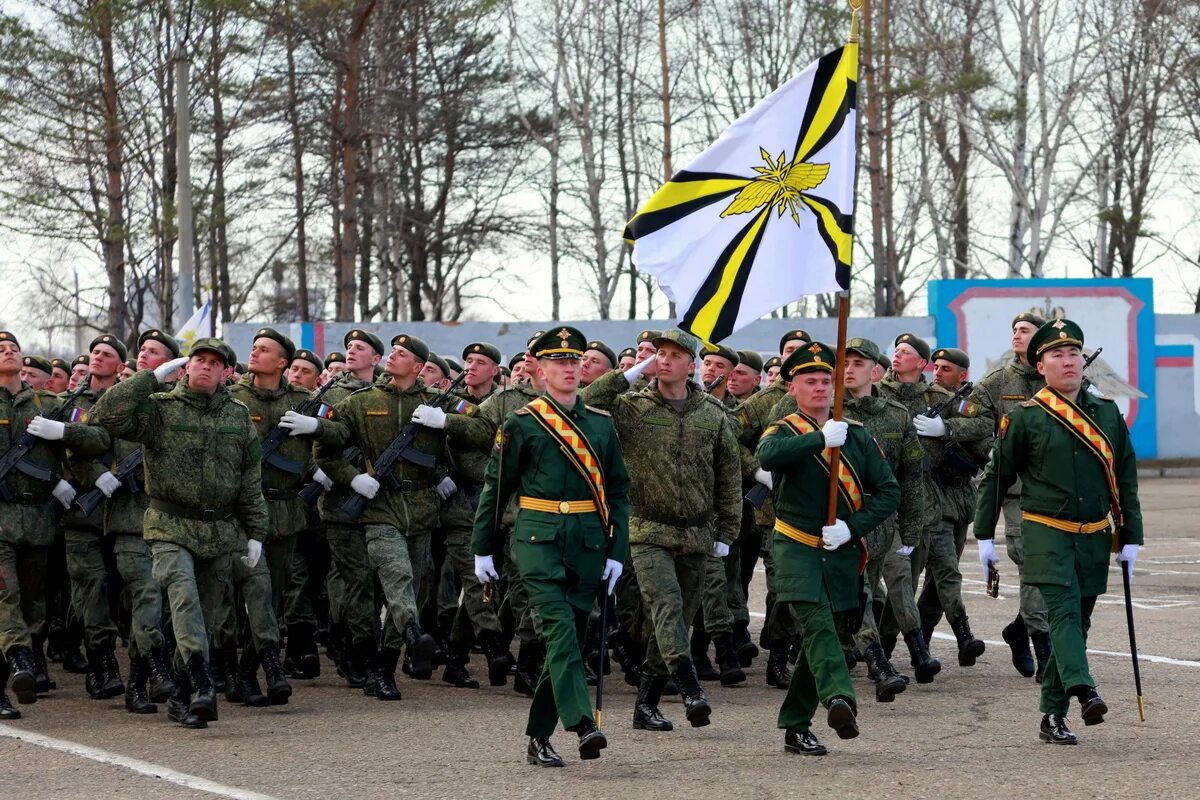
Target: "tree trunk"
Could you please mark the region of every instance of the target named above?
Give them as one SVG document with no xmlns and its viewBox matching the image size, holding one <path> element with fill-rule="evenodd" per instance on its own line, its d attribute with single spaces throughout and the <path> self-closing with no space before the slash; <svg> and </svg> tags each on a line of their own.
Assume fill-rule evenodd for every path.
<svg viewBox="0 0 1200 800">
<path fill-rule="evenodd" d="M 107 276 L 108 315 L 107 326 L 110 332 L 120 338 L 124 339 L 126 324 L 126 262 L 124 252 L 125 227 L 123 174 L 124 158 L 119 112 L 119 92 L 116 78 L 113 45 L 113 9 L 109 0 L 97 0 L 91 5 L 95 15 L 96 32 L 101 46 L 101 71 L 104 129 L 107 217 L 102 240 L 102 246 Z"/>
<path fill-rule="evenodd" d="M 218 13 L 214 19 L 212 33 L 211 81 L 212 85 L 214 154 L 214 180 L 211 223 L 219 283 L 220 311 L 222 324 L 232 321 L 231 286 L 229 267 L 226 208 L 225 165 L 225 142 L 229 134 L 224 116 L 221 71 L 223 60 L 221 33 L 223 13 Z"/>
<path fill-rule="evenodd" d="M 296 248 L 297 300 L 299 308 L 299 317 L 302 322 L 311 322 L 311 314 L 308 287 L 305 190 L 305 181 L 303 164 L 304 144 L 299 118 L 297 78 L 295 57 L 296 43 L 294 28 L 289 24 L 286 30 L 287 43 L 286 48 L 288 86 L 286 115 L 289 127 L 292 150 L 293 180 L 293 190 L 296 218 Z"/>
</svg>

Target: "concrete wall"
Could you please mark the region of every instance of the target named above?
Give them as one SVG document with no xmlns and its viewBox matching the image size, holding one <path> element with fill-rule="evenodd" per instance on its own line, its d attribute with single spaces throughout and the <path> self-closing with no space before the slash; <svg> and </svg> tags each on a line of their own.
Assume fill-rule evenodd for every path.
<svg viewBox="0 0 1200 800">
<path fill-rule="evenodd" d="M 1159 458 L 1200 458 L 1200 374 L 1196 369 L 1197 352 L 1200 347 L 1200 315 L 1160 315 L 1155 319 L 1155 365 L 1158 407 L 1157 426 L 1157 454 Z"/>
</svg>

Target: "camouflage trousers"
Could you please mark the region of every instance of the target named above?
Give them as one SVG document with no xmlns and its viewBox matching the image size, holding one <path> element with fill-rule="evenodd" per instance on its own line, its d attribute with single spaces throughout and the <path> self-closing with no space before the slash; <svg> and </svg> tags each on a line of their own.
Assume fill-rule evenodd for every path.
<svg viewBox="0 0 1200 800">
<path fill-rule="evenodd" d="M 749 612 L 741 581 L 741 554 L 735 543 L 731 548 L 729 555 L 724 558 L 707 555 L 701 607 L 702 620 L 706 633 L 711 636 L 732 632 L 737 624 L 749 624 Z"/>
<path fill-rule="evenodd" d="M 483 634 L 498 636 L 501 632 L 496 601 L 485 602 L 483 587 L 474 576 L 474 558 L 470 548 L 472 532 L 470 528 L 454 526 L 445 530 L 446 555 L 439 590 L 439 621 L 446 615 L 452 623 L 447 627 L 452 641 L 469 644 Z"/>
<path fill-rule="evenodd" d="M 683 660 L 690 660 L 689 622 L 694 619 L 700 603 L 706 566 L 707 555 L 702 553 L 682 555 L 657 545 L 634 543 L 630 547 L 632 561 L 637 574 L 644 612 L 648 623 L 649 633 L 646 650 L 646 666 L 655 674 L 664 675 L 675 670 Z"/>
<path fill-rule="evenodd" d="M 177 671 L 181 671 L 193 655 L 202 655 L 207 662 L 209 655 L 209 632 L 214 629 L 226 589 L 231 581 L 232 557 L 228 554 L 206 559 L 198 559 L 185 547 L 170 542 L 154 541 L 150 543 L 153 575 L 163 592 L 170 608 L 176 644 L 175 665 Z"/>
<path fill-rule="evenodd" d="M 260 561 L 252 568 L 243 563 L 240 556 L 246 548 L 239 546 L 238 554 L 231 559 L 231 579 L 226 586 L 218 616 L 214 638 L 219 649 L 235 647 L 240 639 L 246 642 L 246 637 L 238 633 L 243 611 L 249 632 L 249 638 L 257 652 L 261 653 L 269 649 L 277 649 L 282 645 L 274 600 L 276 588 L 282 598 L 282 587 L 277 585 L 269 565 L 273 545 L 283 543 L 283 547 L 273 548 L 276 564 L 286 556 L 289 561 L 294 537 L 287 537 L 291 542 L 278 541 L 266 543 Z"/>
<path fill-rule="evenodd" d="M 118 632 L 110 605 L 108 564 L 113 560 L 112 541 L 103 536 L 102 532 L 88 529 L 66 528 L 65 535 L 67 568 L 71 583 L 71 606 L 84 624 L 85 644 L 90 652 L 98 653 L 114 649 Z"/>
<path fill-rule="evenodd" d="M 402 633 L 409 623 L 419 623 L 417 599 L 421 583 L 431 579 L 430 533 L 403 534 L 391 525 L 372 524 L 365 526 L 365 540 L 369 567 L 374 576 L 378 578 L 383 594 L 387 615 L 381 638 L 381 649 L 400 651 L 403 641 Z"/>
<path fill-rule="evenodd" d="M 917 601 L 918 609 L 922 622 L 922 627 L 935 628 L 942 618 L 943 610 L 935 582 L 931 577 L 931 572 L 927 569 Z M 953 526 L 953 538 L 956 558 L 959 563 L 965 548 L 968 528 L 971 520 L 955 521 L 946 520 L 944 524 Z M 959 572 L 959 585 L 961 594 L 961 572 Z"/>
<path fill-rule="evenodd" d="M 327 574 L 330 568 L 328 547 L 323 531 L 310 529 L 297 534 L 290 570 L 291 575 L 283 601 L 283 615 L 286 626 L 306 625 L 316 629 L 325 621 L 326 613 L 325 587 Z"/>
<path fill-rule="evenodd" d="M 1020 584 L 1020 612 L 1029 633 L 1049 633 L 1049 625 L 1046 603 L 1036 586 L 1026 584 L 1022 578 Z M 1009 557 L 1017 567 L 1019 576 L 1023 575 L 1023 539 L 1021 531 L 1021 512 L 1018 500 L 1014 498 L 1006 498 L 1003 504 L 1005 546 Z"/>
<path fill-rule="evenodd" d="M 378 608 L 375 604 L 374 574 L 370 564 L 363 526 L 328 523 L 326 527 L 326 538 L 329 545 L 331 565 L 328 581 L 332 616 L 340 622 L 347 634 L 350 643 L 375 642 L 378 622 Z"/>
<path fill-rule="evenodd" d="M 918 546 L 910 556 L 903 556 L 895 552 L 901 545 L 898 534 L 884 555 L 880 576 L 886 589 L 887 603 L 879 625 L 879 634 L 890 637 L 920 628 L 920 618 L 916 605 L 914 577 L 918 573 L 917 564 L 924 545 Z M 877 579 L 870 582 L 869 592 L 873 598 L 881 597 Z"/>
<path fill-rule="evenodd" d="M 918 613 L 923 623 L 927 617 L 921 601 L 925 601 L 926 605 L 936 605 L 939 611 L 944 611 L 948 619 L 952 620 L 965 611 L 962 595 L 962 577 L 959 567 L 959 556 L 961 552 L 957 542 L 957 525 L 953 520 L 943 519 L 939 527 L 927 530 L 923 544 L 913 555 L 914 586 L 924 573 L 922 588 L 918 602 Z M 966 523 L 962 523 L 961 528 L 965 538 Z"/>
<path fill-rule="evenodd" d="M 0 657 L 14 646 L 32 648 L 32 636 L 44 636 L 46 627 L 45 578 L 49 548 L 15 544 L 0 541 Z"/>
<path fill-rule="evenodd" d="M 132 658 L 163 648 L 165 641 L 162 627 L 163 621 L 163 603 L 162 592 L 153 575 L 153 564 L 150 546 L 140 535 L 114 534 L 113 545 L 117 569 L 124 583 L 131 610 L 129 651 Z"/>
</svg>

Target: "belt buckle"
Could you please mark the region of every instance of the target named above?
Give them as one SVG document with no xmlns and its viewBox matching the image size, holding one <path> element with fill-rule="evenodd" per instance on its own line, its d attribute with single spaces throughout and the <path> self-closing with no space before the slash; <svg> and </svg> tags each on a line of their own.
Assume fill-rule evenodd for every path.
<svg viewBox="0 0 1200 800">
<path fill-rule="evenodd" d="M 564 500 L 559 503 L 559 514 L 568 514 L 570 510 L 570 503 Z"/>
<path fill-rule="evenodd" d="M 1086 523 L 1082 522 L 1077 523 L 1077 528 L 1076 533 L 1082 535 L 1084 531 Z"/>
</svg>

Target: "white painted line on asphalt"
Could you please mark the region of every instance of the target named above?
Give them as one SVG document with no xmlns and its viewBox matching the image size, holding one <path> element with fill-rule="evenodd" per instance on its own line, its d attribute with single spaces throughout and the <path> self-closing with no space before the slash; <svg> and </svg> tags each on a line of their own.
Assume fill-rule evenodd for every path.
<svg viewBox="0 0 1200 800">
<path fill-rule="evenodd" d="M 20 729 L 0 722 L 0 736 L 11 738 L 108 765 L 120 767 L 148 777 L 160 779 L 185 788 L 196 790 L 235 800 L 276 800 L 268 795 L 227 786 L 205 779 L 158 765 L 72 742 Z"/>
<path fill-rule="evenodd" d="M 1193 668 L 1200 668 L 1200 661 L 1187 660 L 1161 656 L 1139 653 L 1139 661 L 1143 661 Z M 1117 657 L 1128 660 L 1132 658 L 1131 654 L 1127 652 L 1090 649 L 1086 651 L 1090 655 L 1099 655 Z M 953 635 L 934 631 L 934 638 L 952 641 L 956 641 Z M 983 640 L 987 645 L 1002 648 L 1007 648 L 1008 644 L 1002 641 Z"/>
</svg>

